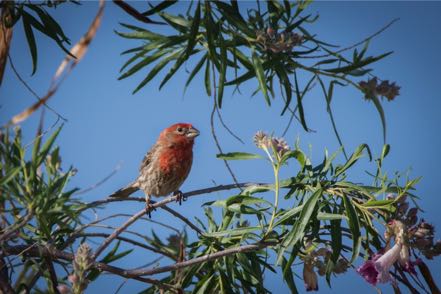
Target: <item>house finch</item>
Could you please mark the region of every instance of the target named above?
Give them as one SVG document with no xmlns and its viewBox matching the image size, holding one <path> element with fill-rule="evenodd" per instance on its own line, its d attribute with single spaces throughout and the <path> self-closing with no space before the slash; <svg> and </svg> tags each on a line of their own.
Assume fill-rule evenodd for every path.
<svg viewBox="0 0 441 294">
<path fill-rule="evenodd" d="M 146 198 L 146 210 L 151 211 L 150 196 L 165 196 L 173 192 L 179 197 L 177 201 L 181 202 L 183 193 L 178 190 L 189 174 L 192 164 L 193 154 L 192 149 L 195 137 L 199 135 L 199 131 L 190 124 L 186 123 L 178 123 L 169 127 L 162 131 L 157 141 L 144 158 L 141 164 L 139 176 L 134 182 L 110 195 L 110 197 L 127 197 L 139 189 L 144 191 Z"/>
</svg>

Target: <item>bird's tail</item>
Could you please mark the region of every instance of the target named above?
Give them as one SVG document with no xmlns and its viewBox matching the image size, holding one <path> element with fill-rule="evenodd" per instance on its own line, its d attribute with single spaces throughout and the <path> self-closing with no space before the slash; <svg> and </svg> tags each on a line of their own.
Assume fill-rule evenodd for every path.
<svg viewBox="0 0 441 294">
<path fill-rule="evenodd" d="M 109 196 L 109 197 L 116 198 L 124 198 L 128 197 L 133 193 L 140 189 L 134 184 L 137 182 L 134 182 L 125 187 L 118 190 Z"/>
</svg>

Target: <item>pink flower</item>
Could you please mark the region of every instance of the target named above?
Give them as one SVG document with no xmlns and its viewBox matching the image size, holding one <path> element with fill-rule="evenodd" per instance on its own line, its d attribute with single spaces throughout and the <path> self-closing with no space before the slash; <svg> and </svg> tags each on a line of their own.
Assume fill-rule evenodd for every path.
<svg viewBox="0 0 441 294">
<path fill-rule="evenodd" d="M 384 254 L 378 254 L 373 257 L 373 259 L 367 261 L 361 266 L 356 270 L 366 281 L 375 286 L 378 283 L 385 283 L 391 280 L 389 270 L 394 263 L 400 258 L 400 254 L 403 247 L 401 243 L 396 243 L 393 247 Z"/>
</svg>

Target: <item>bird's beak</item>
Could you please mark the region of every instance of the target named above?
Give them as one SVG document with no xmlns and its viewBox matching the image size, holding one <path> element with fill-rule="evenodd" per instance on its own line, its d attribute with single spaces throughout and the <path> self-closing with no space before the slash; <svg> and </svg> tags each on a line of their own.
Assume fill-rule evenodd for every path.
<svg viewBox="0 0 441 294">
<path fill-rule="evenodd" d="M 196 137 L 200 135 L 200 133 L 196 128 L 192 127 L 190 128 L 189 128 L 186 135 L 188 136 L 186 137 L 192 138 Z"/>
</svg>

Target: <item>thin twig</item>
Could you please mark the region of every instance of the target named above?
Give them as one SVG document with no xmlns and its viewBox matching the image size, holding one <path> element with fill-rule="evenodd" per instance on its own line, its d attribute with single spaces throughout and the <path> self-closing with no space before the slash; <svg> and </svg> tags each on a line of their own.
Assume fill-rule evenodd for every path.
<svg viewBox="0 0 441 294">
<path fill-rule="evenodd" d="M 59 250 L 53 247 L 36 245 L 30 248 L 26 245 L 18 245 L 16 246 L 4 246 L 2 249 L 5 255 L 11 255 L 22 254 L 25 252 L 24 254 L 29 257 L 33 257 L 50 256 L 54 258 L 70 261 L 74 260 L 74 255 L 70 253 Z M 128 275 L 127 271 L 118 267 L 108 265 L 108 264 L 98 262 L 94 262 L 91 267 L 99 270 L 108 272 L 124 277 L 137 280 L 146 283 L 157 285 L 158 287 L 176 292 L 178 290 L 174 286 L 163 283 L 159 280 L 141 277 L 132 276 Z"/>
<path fill-rule="evenodd" d="M 230 135 L 240 142 L 240 143 L 245 144 L 243 140 L 230 129 L 223 120 L 222 116 L 218 107 L 217 106 L 216 110 L 219 120 L 221 124 L 227 131 Z"/>
<path fill-rule="evenodd" d="M 121 165 L 119 162 L 116 167 L 113 169 L 111 173 L 98 182 L 87 188 L 74 193 L 74 195 L 79 195 L 84 194 L 91 191 L 95 189 L 104 183 L 108 180 L 114 175 L 118 172 L 121 167 Z"/>
<path fill-rule="evenodd" d="M 52 261 L 52 257 L 48 255 L 47 257 L 46 255 L 45 261 L 49 274 L 51 283 L 52 285 L 52 290 L 55 294 L 59 294 L 58 288 L 58 281 L 55 269 Z"/>
<path fill-rule="evenodd" d="M 153 247 L 125 237 L 121 236 L 117 236 L 115 239 L 123 241 L 139 247 L 162 255 L 168 257 L 173 260 L 175 261 L 176 257 L 171 254 L 164 251 L 159 250 Z M 80 233 L 75 236 L 76 238 L 85 237 L 102 237 L 107 238 L 111 235 L 106 233 L 92 232 L 94 233 Z"/>
<path fill-rule="evenodd" d="M 221 191 L 229 190 L 233 189 L 251 187 L 255 186 L 264 187 L 270 185 L 266 183 L 258 183 L 244 182 L 246 183 L 230 184 L 224 185 L 220 185 L 208 188 L 200 189 L 191 191 L 183 194 L 185 198 Z M 127 198 L 108 198 L 101 200 L 94 201 L 87 204 L 80 212 L 87 209 L 96 207 L 105 204 L 112 202 L 132 201 L 139 202 L 145 202 L 145 198 L 141 197 L 129 197 Z M 176 202 L 177 198 L 176 194 L 171 196 L 167 197 L 163 200 L 156 202 L 152 201 L 152 207 L 157 208 L 167 204 L 171 202 Z"/>
<path fill-rule="evenodd" d="M 185 222 L 186 224 L 200 235 L 203 235 L 203 232 L 195 225 L 185 217 L 178 212 L 164 205 L 161 208 L 166 211 Z"/>
<path fill-rule="evenodd" d="M 361 41 L 358 42 L 348 47 L 343 48 L 334 52 L 334 54 L 338 54 L 352 49 L 372 39 L 382 33 L 396 22 L 400 20 L 400 18 L 395 18 L 386 25 L 376 32 Z M 332 55 L 334 55 L 329 53 L 327 54 L 311 56 L 303 56 L 299 58 L 301 58 L 305 59 L 320 58 L 328 57 Z"/>
<path fill-rule="evenodd" d="M 9 54 L 8 53 L 8 57 L 10 65 L 14 73 L 18 79 L 33 96 L 40 102 L 41 102 L 43 98 L 38 95 L 29 85 L 21 76 L 15 66 Z M 69 121 L 68 120 L 58 112 L 47 104 L 46 102 L 43 102 L 44 107 L 48 109 L 52 112 L 57 116 L 57 121 L 60 119 L 64 121 L 65 122 Z"/>
<path fill-rule="evenodd" d="M 191 266 L 223 257 L 239 253 L 244 253 L 252 251 L 256 251 L 260 249 L 264 248 L 268 246 L 275 245 L 275 243 L 255 243 L 257 244 L 244 245 L 227 249 L 188 260 L 170 265 L 165 266 L 157 268 L 140 269 L 126 270 L 126 274 L 130 276 L 141 276 L 152 275 L 172 271 Z"/>
<path fill-rule="evenodd" d="M 118 228 L 104 240 L 102 244 L 100 245 L 92 256 L 94 260 L 108 247 L 113 240 L 117 237 L 128 227 L 132 224 L 138 219 L 142 217 L 146 212 L 147 209 L 143 209 L 137 213 L 127 220 L 123 225 Z"/>
</svg>

